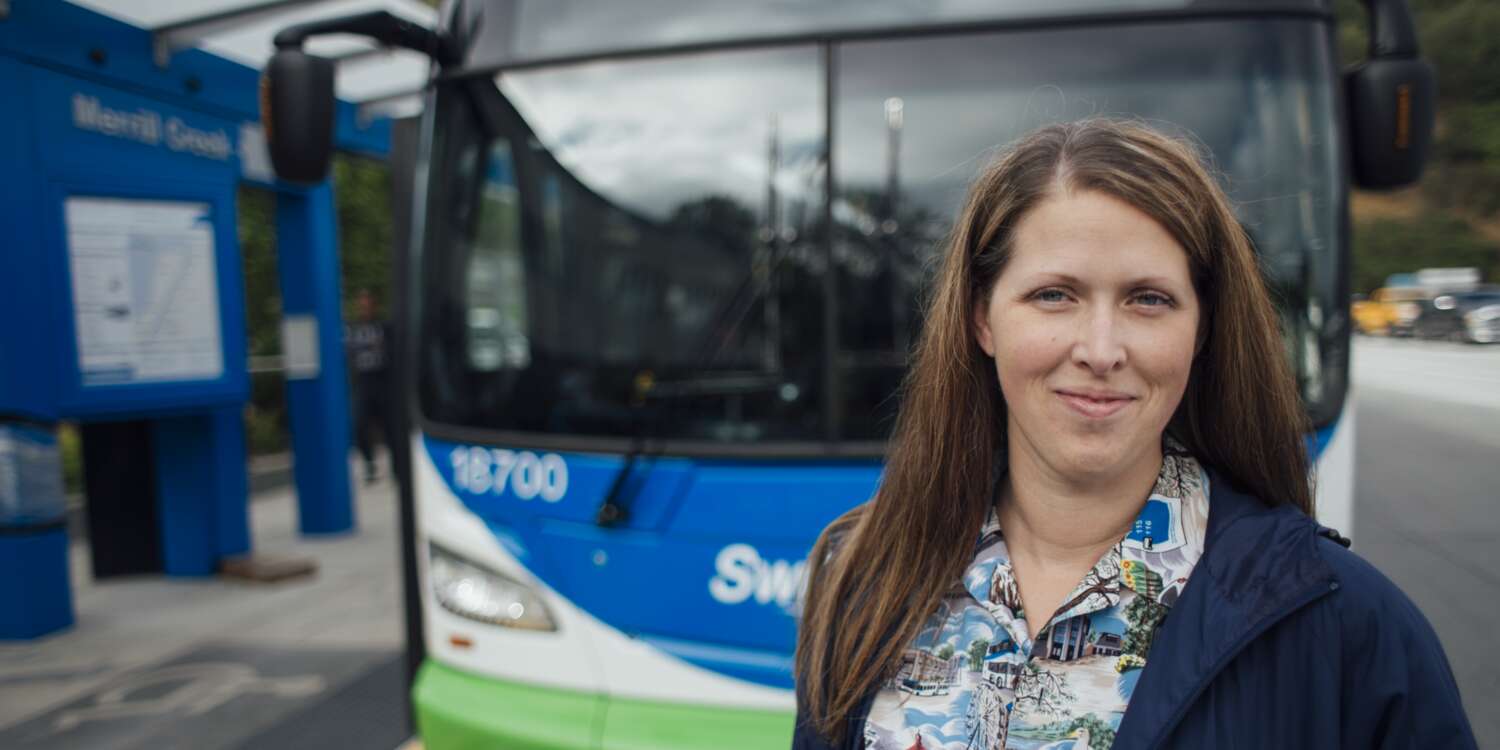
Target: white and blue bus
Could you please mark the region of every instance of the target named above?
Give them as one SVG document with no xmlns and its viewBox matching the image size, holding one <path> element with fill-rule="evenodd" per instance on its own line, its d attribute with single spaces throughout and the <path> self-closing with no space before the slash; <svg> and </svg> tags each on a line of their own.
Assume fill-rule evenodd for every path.
<svg viewBox="0 0 1500 750">
<path fill-rule="evenodd" d="M 752 748 L 785 746 L 792 730 L 792 649 L 806 550 L 826 523 L 873 493 L 932 263 L 971 179 L 1000 145 L 1044 123 L 1096 115 L 1132 116 L 1202 144 L 1239 208 L 1273 288 L 1314 435 L 1321 520 L 1350 529 L 1354 431 L 1349 403 L 1349 183 L 1382 188 L 1414 180 L 1431 130 L 1432 86 L 1402 0 L 1368 0 L 1372 59 L 1348 74 L 1340 70 L 1331 0 L 1025 0 L 983 2 L 465 0 L 447 3 L 437 33 L 359 17 L 288 31 L 268 74 L 275 117 L 308 117 L 293 84 L 328 77 L 324 63 L 297 51 L 304 36 L 349 29 L 429 52 L 436 61 L 413 157 L 411 244 L 398 263 L 403 413 L 409 418 L 408 527 L 414 648 L 422 661 L 412 689 L 420 731 L 427 748 Z M 269 128 L 282 174 L 318 180 L 321 170 L 285 124 Z"/>
</svg>

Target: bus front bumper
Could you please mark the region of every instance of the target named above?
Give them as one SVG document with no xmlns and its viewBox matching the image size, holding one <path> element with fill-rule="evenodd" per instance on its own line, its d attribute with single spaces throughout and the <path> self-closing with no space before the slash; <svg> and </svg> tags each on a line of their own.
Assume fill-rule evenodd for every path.
<svg viewBox="0 0 1500 750">
<path fill-rule="evenodd" d="M 789 746 L 795 717 L 789 713 L 621 699 L 506 681 L 470 674 L 429 660 L 422 666 L 412 691 L 419 733 L 425 750 L 595 750 L 683 750 L 707 748 L 730 750 Z"/>
</svg>

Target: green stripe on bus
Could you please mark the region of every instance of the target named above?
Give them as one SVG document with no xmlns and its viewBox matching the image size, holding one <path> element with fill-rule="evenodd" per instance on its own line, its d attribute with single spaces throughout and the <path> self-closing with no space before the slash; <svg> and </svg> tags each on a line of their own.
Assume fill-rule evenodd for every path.
<svg viewBox="0 0 1500 750">
<path fill-rule="evenodd" d="M 790 712 L 737 709 L 633 700 L 611 699 L 606 708 L 605 738 L 602 747 L 606 750 L 640 750 L 721 748 L 725 750 L 776 748 L 787 748 L 791 743 L 795 716 Z"/>
<path fill-rule="evenodd" d="M 419 733 L 425 750 L 578 750 L 595 747 L 596 721 L 602 718 L 603 698 L 598 695 L 506 682 L 453 669 L 430 661 L 424 662 L 412 690 Z"/>
<path fill-rule="evenodd" d="M 508 750 L 655 750 L 783 748 L 790 744 L 794 718 L 790 712 L 752 710 L 621 699 L 605 700 L 601 695 L 548 688 L 478 676 L 429 661 L 420 670 L 413 692 L 419 731 L 425 750 L 458 750 L 504 748 Z"/>
</svg>

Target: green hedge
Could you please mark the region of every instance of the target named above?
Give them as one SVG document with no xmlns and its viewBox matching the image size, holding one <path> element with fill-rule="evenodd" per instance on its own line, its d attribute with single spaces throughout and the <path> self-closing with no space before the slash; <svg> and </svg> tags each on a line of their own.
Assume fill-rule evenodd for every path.
<svg viewBox="0 0 1500 750">
<path fill-rule="evenodd" d="M 1478 267 L 1486 281 L 1500 280 L 1500 247 L 1475 232 L 1467 222 L 1449 215 L 1435 212 L 1425 212 L 1412 219 L 1383 218 L 1355 224 L 1353 231 L 1353 291 L 1366 294 L 1382 286 L 1389 274 L 1414 272 L 1422 268 L 1441 267 Z"/>
</svg>

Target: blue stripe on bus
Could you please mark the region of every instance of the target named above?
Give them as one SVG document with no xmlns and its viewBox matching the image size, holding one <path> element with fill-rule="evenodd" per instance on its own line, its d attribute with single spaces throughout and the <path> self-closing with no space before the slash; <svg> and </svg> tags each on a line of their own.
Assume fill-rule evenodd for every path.
<svg viewBox="0 0 1500 750">
<path fill-rule="evenodd" d="M 757 650 L 730 648 L 710 643 L 646 636 L 642 636 L 641 640 L 669 654 L 709 670 L 761 684 L 787 688 L 793 688 L 791 679 L 793 660 L 792 654 Z"/>
<path fill-rule="evenodd" d="M 493 474 L 459 481 L 455 476 L 472 450 L 535 466 L 546 454 L 457 444 L 424 437 L 428 454 L 453 495 L 487 524 L 501 545 L 554 591 L 605 624 L 699 667 L 764 685 L 789 689 L 796 623 L 792 615 L 806 552 L 824 525 L 874 493 L 881 467 L 875 460 L 818 462 L 698 460 L 674 458 L 638 461 L 619 495 L 629 514 L 619 526 L 601 527 L 593 519 L 624 463 L 622 456 L 558 454 L 567 467 L 566 491 L 551 499 L 539 495 L 535 476 L 522 477 L 520 497 L 512 481 L 496 490 Z M 1337 422 L 1306 437 L 1314 461 L 1323 454 L 1339 426 Z"/>
<path fill-rule="evenodd" d="M 1337 420 L 1307 436 L 1307 442 L 1308 450 L 1313 462 L 1319 461 L 1341 423 L 1341 418 Z"/>
<path fill-rule="evenodd" d="M 494 532 L 504 548 L 561 596 L 607 625 L 705 669 L 773 687 L 790 688 L 796 623 L 791 613 L 797 602 L 806 552 L 824 525 L 873 494 L 881 468 L 879 461 L 699 460 L 672 458 L 638 460 L 617 498 L 629 511 L 621 524 L 604 528 L 594 522 L 599 507 L 626 463 L 618 455 L 557 454 L 567 466 L 565 492 L 545 496 L 539 489 L 534 467 L 557 459 L 542 452 L 458 444 L 423 438 L 429 456 L 450 491 Z M 522 463 L 534 468 L 517 477 L 517 467 Z"/>
</svg>

